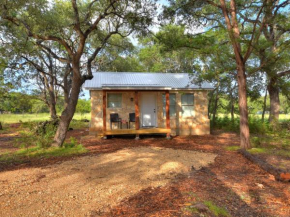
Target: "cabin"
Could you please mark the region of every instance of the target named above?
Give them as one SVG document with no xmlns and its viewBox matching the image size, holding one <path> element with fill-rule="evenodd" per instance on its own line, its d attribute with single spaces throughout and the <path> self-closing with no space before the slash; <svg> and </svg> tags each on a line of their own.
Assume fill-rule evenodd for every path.
<svg viewBox="0 0 290 217">
<path fill-rule="evenodd" d="M 210 121 L 208 117 L 208 94 L 213 88 L 210 84 L 206 82 L 199 84 L 193 82 L 193 76 L 186 73 L 154 73 L 132 72 L 97 72 L 93 74 L 93 79 L 85 82 L 84 88 L 90 91 L 91 105 L 91 111 L 90 134 L 107 138 L 108 135 L 136 135 L 137 140 L 141 134 L 166 134 L 167 138 L 177 135 L 204 135 L 210 133 Z"/>
</svg>

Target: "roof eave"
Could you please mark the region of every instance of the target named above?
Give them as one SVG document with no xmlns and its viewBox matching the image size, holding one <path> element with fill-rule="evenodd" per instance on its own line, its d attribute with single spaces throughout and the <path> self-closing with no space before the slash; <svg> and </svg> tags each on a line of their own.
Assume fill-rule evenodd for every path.
<svg viewBox="0 0 290 217">
<path fill-rule="evenodd" d="M 154 87 L 145 87 L 147 88 L 141 87 L 102 87 L 104 88 L 97 87 L 99 88 L 91 87 L 84 87 L 84 89 L 89 90 L 184 90 L 182 91 L 189 90 L 187 91 L 194 90 L 206 90 L 210 91 L 215 89 L 213 88 L 172 88 L 168 87 L 164 88 L 165 87 L 160 88 Z"/>
</svg>

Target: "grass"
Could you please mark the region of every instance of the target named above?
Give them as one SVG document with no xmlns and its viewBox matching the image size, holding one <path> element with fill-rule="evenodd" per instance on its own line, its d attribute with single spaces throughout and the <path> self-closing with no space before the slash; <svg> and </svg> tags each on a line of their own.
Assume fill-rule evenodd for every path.
<svg viewBox="0 0 290 217">
<path fill-rule="evenodd" d="M 19 149 L 18 151 L 14 152 L 7 152 L 1 155 L 0 156 L 0 163 L 12 163 L 16 162 L 20 163 L 26 160 L 41 158 L 59 157 L 76 155 L 85 153 L 89 150 L 85 149 L 82 145 L 77 145 L 75 146 L 67 146 L 59 148 L 57 147 L 45 148 L 47 149 L 37 147 L 37 146 L 26 148 Z"/>
<path fill-rule="evenodd" d="M 204 203 L 212 213 L 216 216 L 226 216 L 224 217 L 230 216 L 226 209 L 222 207 L 220 207 L 216 205 L 211 201 L 205 201 Z"/>
<path fill-rule="evenodd" d="M 229 146 L 225 148 L 227 151 L 236 151 L 240 149 L 240 146 Z"/>
<path fill-rule="evenodd" d="M 229 217 L 230 215 L 227 210 L 223 207 L 220 207 L 216 205 L 211 201 L 205 201 L 203 202 L 202 202 L 214 216 L 220 216 Z M 188 204 L 190 205 L 184 208 L 185 210 L 190 212 L 191 213 L 200 213 L 200 211 L 190 203 Z M 205 216 L 207 216 L 206 214 Z"/>
<path fill-rule="evenodd" d="M 51 119 L 48 113 L 37 113 L 35 114 L 0 114 L 0 122 L 7 123 L 7 124 L 24 122 L 43 121 Z M 83 114 L 77 113 L 76 113 L 73 118 L 77 120 L 86 119 L 90 120 L 90 113 Z"/>
<path fill-rule="evenodd" d="M 290 119 L 290 113 L 288 114 L 279 114 L 279 121 L 288 120 Z M 262 119 L 262 114 L 249 114 L 250 119 L 251 118 Z M 218 114 L 217 118 L 218 117 L 222 118 L 226 117 L 230 117 L 230 114 Z M 269 114 L 265 114 L 265 120 L 268 120 L 269 116 Z M 239 115 L 235 114 L 234 116 L 235 118 L 239 118 Z"/>
</svg>

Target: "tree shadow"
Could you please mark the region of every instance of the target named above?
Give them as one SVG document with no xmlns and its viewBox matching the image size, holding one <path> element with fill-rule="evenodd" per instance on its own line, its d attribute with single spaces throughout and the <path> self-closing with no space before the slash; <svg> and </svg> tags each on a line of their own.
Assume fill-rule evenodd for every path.
<svg viewBox="0 0 290 217">
<path fill-rule="evenodd" d="M 158 216 L 200 216 L 200 213 L 193 208 L 193 213 L 187 208 L 195 204 L 210 201 L 220 207 L 224 207 L 231 216 L 270 216 L 268 213 L 254 208 L 241 199 L 241 197 L 217 178 L 216 174 L 208 168 L 203 168 L 199 171 L 193 171 L 189 177 L 183 176 L 163 187 L 152 188 L 148 188 L 124 200 L 117 206 L 112 209 L 108 212 L 101 215 L 102 216 Z M 215 216 L 212 212 L 208 211 L 206 216 Z M 96 212 L 92 211 L 92 216 L 96 216 Z"/>
</svg>

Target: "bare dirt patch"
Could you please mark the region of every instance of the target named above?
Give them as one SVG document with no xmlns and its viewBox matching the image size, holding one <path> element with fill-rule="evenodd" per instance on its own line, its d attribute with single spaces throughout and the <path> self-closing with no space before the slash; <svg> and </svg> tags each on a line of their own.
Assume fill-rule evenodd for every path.
<svg viewBox="0 0 290 217">
<path fill-rule="evenodd" d="M 193 168 L 197 170 L 214 162 L 216 154 L 199 152 L 186 150 L 177 150 L 166 148 L 137 147 L 137 148 L 124 149 L 111 153 L 80 157 L 64 162 L 41 168 L 28 168 L 12 171 L 8 171 L 0 173 L 0 216 L 83 216 L 98 215 L 116 205 L 125 198 L 131 196 L 148 187 L 161 187 L 167 184 L 180 174 L 188 174 Z"/>
</svg>

